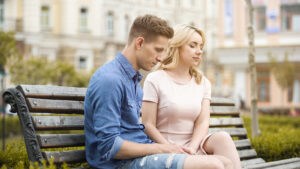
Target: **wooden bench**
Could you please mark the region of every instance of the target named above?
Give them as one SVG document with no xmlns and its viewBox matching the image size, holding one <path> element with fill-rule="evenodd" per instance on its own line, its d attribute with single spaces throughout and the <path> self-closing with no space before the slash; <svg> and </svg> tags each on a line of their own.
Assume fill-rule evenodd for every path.
<svg viewBox="0 0 300 169">
<path fill-rule="evenodd" d="M 54 158 L 54 164 L 86 162 L 84 149 L 85 137 L 83 132 L 84 122 L 84 100 L 86 88 L 81 88 L 43 85 L 20 85 L 15 88 L 10 88 L 3 93 L 3 98 L 6 103 L 11 105 L 11 111 L 18 114 L 22 129 L 23 134 L 28 156 L 30 161 L 36 161 L 40 162 L 44 159 L 49 162 L 50 158 Z M 235 107 L 233 100 L 222 98 L 213 98 L 210 107 L 211 114 L 210 127 L 209 132 L 220 131 L 227 131 L 233 138 L 244 168 L 252 168 L 279 167 L 283 165 L 291 165 L 290 169 L 300 167 L 300 158 L 296 158 L 267 163 L 261 158 L 257 157 L 256 151 L 252 149 L 250 141 L 247 137 L 247 132 L 243 125 L 245 124 L 240 116 L 239 110 Z M 79 147 L 76 150 L 72 147 Z"/>
</svg>

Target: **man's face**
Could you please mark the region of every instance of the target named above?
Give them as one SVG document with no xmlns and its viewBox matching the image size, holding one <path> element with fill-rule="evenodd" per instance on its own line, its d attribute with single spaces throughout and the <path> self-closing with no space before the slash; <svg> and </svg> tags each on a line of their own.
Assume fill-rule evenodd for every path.
<svg viewBox="0 0 300 169">
<path fill-rule="evenodd" d="M 136 61 L 138 69 L 142 69 L 148 71 L 149 71 L 159 62 L 160 62 L 163 55 L 166 50 L 168 41 L 168 38 L 163 36 L 158 36 L 157 39 L 151 42 L 147 42 L 143 41 L 143 42 L 140 49 L 138 50 L 136 59 L 138 59 Z"/>
</svg>

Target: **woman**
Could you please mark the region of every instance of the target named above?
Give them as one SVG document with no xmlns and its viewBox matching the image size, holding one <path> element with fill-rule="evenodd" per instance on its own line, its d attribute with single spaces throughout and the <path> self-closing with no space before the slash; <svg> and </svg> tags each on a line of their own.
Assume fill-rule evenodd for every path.
<svg viewBox="0 0 300 169">
<path fill-rule="evenodd" d="M 177 28 L 173 37 L 169 42 L 166 56 L 162 60 L 158 70 L 153 72 L 148 75 L 144 83 L 144 95 L 142 109 L 142 120 L 145 127 L 145 131 L 154 142 L 165 144 L 177 144 L 183 147 L 184 151 L 193 155 L 200 155 L 211 154 L 225 157 L 230 160 L 235 168 L 241 168 L 240 160 L 235 146 L 230 136 L 225 132 L 219 132 L 212 134 L 208 134 L 210 111 L 209 111 L 211 96 L 211 85 L 207 78 L 202 75 L 197 69 L 201 62 L 202 51 L 205 41 L 203 32 L 195 27 L 183 25 Z"/>
</svg>

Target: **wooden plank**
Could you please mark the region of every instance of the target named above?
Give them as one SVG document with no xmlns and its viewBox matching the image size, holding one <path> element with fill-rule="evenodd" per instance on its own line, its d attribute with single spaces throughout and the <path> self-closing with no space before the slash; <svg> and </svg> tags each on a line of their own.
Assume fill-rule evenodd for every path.
<svg viewBox="0 0 300 169">
<path fill-rule="evenodd" d="M 209 128 L 209 133 L 213 133 L 217 132 L 224 131 L 231 135 L 233 137 L 247 137 L 247 132 L 245 128 Z"/>
<path fill-rule="evenodd" d="M 82 130 L 84 127 L 84 117 L 82 116 L 32 116 L 32 120 L 37 131 L 44 130 Z"/>
<path fill-rule="evenodd" d="M 210 127 L 222 127 L 237 126 L 239 127 L 243 126 L 244 123 L 242 118 L 210 118 Z"/>
<path fill-rule="evenodd" d="M 85 138 L 84 134 L 38 134 L 37 137 L 40 144 L 40 147 L 45 148 L 50 148 L 65 147 L 85 146 Z"/>
<path fill-rule="evenodd" d="M 242 159 L 241 164 L 243 168 L 247 168 L 247 166 L 257 164 L 266 163 L 264 162 L 266 161 L 261 158 L 254 158 L 256 159 L 251 159 L 243 160 Z"/>
<path fill-rule="evenodd" d="M 210 114 L 213 116 L 227 116 L 225 115 L 232 116 L 239 116 L 239 109 L 233 106 L 210 106 Z"/>
<path fill-rule="evenodd" d="M 272 167 L 268 167 L 265 169 L 284 169 L 282 168 L 287 169 L 300 169 L 300 161 L 296 162 L 285 164 L 280 165 Z"/>
<path fill-rule="evenodd" d="M 25 97 L 44 98 L 55 98 L 59 99 L 76 100 L 84 100 L 85 95 L 86 91 L 86 88 L 70 87 L 61 86 L 43 85 L 20 85 L 16 87 L 19 90 L 23 93 Z"/>
<path fill-rule="evenodd" d="M 255 150 L 253 149 L 248 149 L 244 150 L 238 150 L 238 153 L 241 159 L 246 159 L 253 158 L 257 157 L 257 154 Z"/>
<path fill-rule="evenodd" d="M 71 151 L 46 151 L 42 153 L 45 159 L 49 162 L 51 158 L 54 158 L 54 163 L 64 163 L 62 162 L 71 163 L 84 162 L 86 161 L 85 156 L 85 150 L 73 150 Z"/>
<path fill-rule="evenodd" d="M 249 139 L 244 139 L 242 140 L 234 140 L 234 145 L 235 143 L 236 148 L 240 149 L 243 148 L 247 148 L 251 147 L 251 143 Z"/>
<path fill-rule="evenodd" d="M 217 105 L 220 106 L 227 106 L 225 105 L 230 106 L 234 106 L 235 104 L 234 100 L 229 98 L 225 98 L 213 97 L 211 101 L 211 106 Z"/>
<path fill-rule="evenodd" d="M 294 164 L 298 164 L 298 168 L 300 168 L 300 158 L 289 158 L 291 159 L 286 159 L 272 162 L 262 163 L 263 164 L 248 165 L 247 168 L 251 169 L 268 168 L 276 167 L 287 168 L 285 167 L 289 164 L 293 164 L 289 167 L 292 167 L 296 165 Z"/>
<path fill-rule="evenodd" d="M 84 112 L 84 101 L 79 101 L 63 100 L 59 100 L 41 99 L 31 98 L 27 98 L 29 109 L 32 112 L 46 112 L 65 113 L 72 113 L 83 114 Z"/>
</svg>

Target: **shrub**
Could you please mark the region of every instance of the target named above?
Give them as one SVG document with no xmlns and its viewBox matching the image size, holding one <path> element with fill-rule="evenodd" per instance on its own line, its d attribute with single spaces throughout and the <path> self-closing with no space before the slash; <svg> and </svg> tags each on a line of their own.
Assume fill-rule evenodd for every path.
<svg viewBox="0 0 300 169">
<path fill-rule="evenodd" d="M 259 116 L 259 127 L 261 131 L 261 135 L 259 137 L 251 138 L 251 119 L 248 117 L 243 117 L 245 122 L 245 126 L 248 132 L 248 136 L 252 143 L 253 147 L 257 152 L 259 157 L 263 158 L 267 161 L 273 161 L 278 160 L 295 157 L 300 157 L 300 137 L 298 137 L 300 134 L 300 118 L 298 117 L 270 116 L 263 115 L 265 116 Z"/>
<path fill-rule="evenodd" d="M 12 136 L 21 135 L 21 129 L 19 120 L 17 116 L 5 116 L 5 137 Z M 2 139 L 3 135 L 2 126 L 3 117 L 0 117 L 0 136 Z"/>
</svg>

